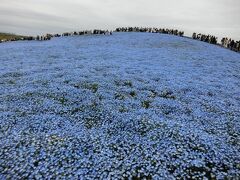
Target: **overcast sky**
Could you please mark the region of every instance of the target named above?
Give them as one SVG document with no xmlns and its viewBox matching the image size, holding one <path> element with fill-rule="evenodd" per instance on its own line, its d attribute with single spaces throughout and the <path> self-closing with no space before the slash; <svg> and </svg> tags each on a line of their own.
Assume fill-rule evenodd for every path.
<svg viewBox="0 0 240 180">
<path fill-rule="evenodd" d="M 177 28 L 186 32 L 186 34 L 190 34 L 195 31 L 197 32 L 208 33 L 221 37 L 225 36 L 234 38 L 240 40 L 240 0 L 0 0 L 0 31 L 28 35 L 44 34 L 48 32 L 51 33 L 98 28 L 108 29 L 113 29 L 119 26 L 145 26 L 156 27 Z"/>
</svg>

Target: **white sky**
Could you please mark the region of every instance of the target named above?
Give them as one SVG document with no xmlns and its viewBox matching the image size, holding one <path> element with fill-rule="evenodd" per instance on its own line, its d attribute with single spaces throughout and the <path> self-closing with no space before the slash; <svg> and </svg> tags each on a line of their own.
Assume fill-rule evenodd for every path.
<svg viewBox="0 0 240 180">
<path fill-rule="evenodd" d="M 239 40 L 240 38 L 240 0 L 0 0 L 0 32 L 10 32 L 20 34 L 30 35 L 43 34 L 48 32 L 53 33 L 98 28 L 107 29 L 114 29 L 119 26 L 138 26 L 176 28 L 184 30 L 188 36 L 194 31 L 216 35 L 219 37 L 227 36 Z"/>
</svg>

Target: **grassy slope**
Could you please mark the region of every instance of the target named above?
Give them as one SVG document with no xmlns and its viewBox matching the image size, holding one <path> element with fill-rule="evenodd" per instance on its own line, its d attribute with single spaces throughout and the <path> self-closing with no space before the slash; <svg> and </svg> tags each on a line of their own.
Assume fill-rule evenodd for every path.
<svg viewBox="0 0 240 180">
<path fill-rule="evenodd" d="M 24 36 L 18 35 L 7 33 L 1 33 L 0 31 L 0 40 L 6 40 L 15 39 L 19 39 L 25 37 L 27 36 Z"/>
</svg>

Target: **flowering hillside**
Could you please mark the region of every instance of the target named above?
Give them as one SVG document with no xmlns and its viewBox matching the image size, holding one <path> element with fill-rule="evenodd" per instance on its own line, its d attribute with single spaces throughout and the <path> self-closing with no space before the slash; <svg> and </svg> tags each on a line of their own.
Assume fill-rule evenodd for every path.
<svg viewBox="0 0 240 180">
<path fill-rule="evenodd" d="M 54 38 L 50 41 L 40 42 L 35 41 L 25 42 L 12 42 L 0 44 L 0 175 L 0 179 L 41 178 L 54 178 L 58 177 L 88 179 L 159 179 L 164 178 L 173 179 L 182 177 L 189 178 L 240 178 L 240 54 L 209 44 L 171 35 L 140 33 L 114 33 L 113 36 L 87 36 Z"/>
</svg>

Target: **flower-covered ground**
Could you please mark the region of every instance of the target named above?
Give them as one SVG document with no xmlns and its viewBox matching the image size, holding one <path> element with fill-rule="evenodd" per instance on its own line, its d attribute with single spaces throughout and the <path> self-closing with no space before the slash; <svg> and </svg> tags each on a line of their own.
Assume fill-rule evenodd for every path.
<svg viewBox="0 0 240 180">
<path fill-rule="evenodd" d="M 144 33 L 114 33 L 114 36 L 85 36 L 56 38 L 50 41 L 42 42 L 17 42 L 0 44 L 0 179 L 45 178 L 114 179 L 147 179 L 204 178 L 220 179 L 225 178 L 240 178 L 240 54 L 213 45 L 176 36 Z"/>
</svg>

